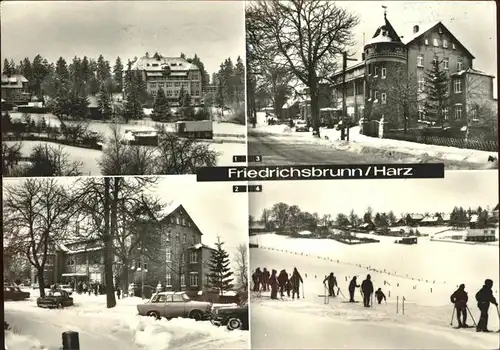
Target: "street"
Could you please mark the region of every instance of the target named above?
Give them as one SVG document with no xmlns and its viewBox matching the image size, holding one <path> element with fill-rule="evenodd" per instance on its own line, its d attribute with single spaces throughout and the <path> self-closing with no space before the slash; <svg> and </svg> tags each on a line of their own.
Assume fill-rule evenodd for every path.
<svg viewBox="0 0 500 350">
<path fill-rule="evenodd" d="M 279 140 L 275 137 L 262 134 L 249 132 L 248 137 L 248 155 L 262 155 L 262 161 L 261 165 L 288 165 L 301 164 L 305 165 L 322 164 L 370 164 L 393 163 L 415 163 L 419 162 L 418 157 L 410 155 L 406 158 L 397 157 L 391 158 L 376 155 L 371 153 L 361 154 L 336 149 L 332 147 L 325 142 L 312 143 L 305 138 L 302 139 L 293 137 L 293 142 L 287 139 L 292 136 L 283 136 L 283 140 Z M 476 163 L 469 163 L 438 159 L 428 159 L 429 162 L 444 163 L 447 170 L 477 170 L 484 169 L 485 165 Z"/>
</svg>

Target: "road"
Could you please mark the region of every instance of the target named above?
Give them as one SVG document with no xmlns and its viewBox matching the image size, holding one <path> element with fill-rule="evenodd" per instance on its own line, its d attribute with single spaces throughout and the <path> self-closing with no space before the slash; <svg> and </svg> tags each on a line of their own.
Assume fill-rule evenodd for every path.
<svg viewBox="0 0 500 350">
<path fill-rule="evenodd" d="M 402 159 L 398 157 L 394 159 L 389 158 L 372 154 L 361 154 L 335 149 L 326 143 L 312 143 L 306 139 L 290 136 L 283 136 L 284 141 L 277 140 L 276 136 L 272 137 L 266 135 L 249 133 L 248 138 L 248 155 L 262 155 L 262 165 L 288 165 L 301 164 L 305 165 L 328 164 L 370 164 L 393 163 L 413 163 L 417 157 L 408 154 L 408 159 Z M 484 169 L 484 164 L 468 163 L 436 159 L 429 161 L 437 163 L 444 163 L 447 170 L 475 170 Z M 288 138 L 293 138 L 293 142 L 289 142 Z"/>
</svg>

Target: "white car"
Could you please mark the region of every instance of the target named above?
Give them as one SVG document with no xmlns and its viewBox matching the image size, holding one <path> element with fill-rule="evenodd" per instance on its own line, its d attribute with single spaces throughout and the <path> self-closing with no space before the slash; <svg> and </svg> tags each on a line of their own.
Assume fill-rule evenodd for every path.
<svg viewBox="0 0 500 350">
<path fill-rule="evenodd" d="M 65 285 L 59 285 L 58 288 L 65 291 L 70 295 L 72 295 L 73 291 L 73 287 L 72 289 L 71 285 L 67 284 Z"/>
</svg>

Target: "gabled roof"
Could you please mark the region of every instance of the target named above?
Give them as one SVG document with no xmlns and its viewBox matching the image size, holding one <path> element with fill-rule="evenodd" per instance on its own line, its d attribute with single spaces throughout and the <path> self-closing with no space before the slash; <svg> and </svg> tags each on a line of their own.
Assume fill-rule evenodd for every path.
<svg viewBox="0 0 500 350">
<path fill-rule="evenodd" d="M 402 42 L 399 36 L 392 25 L 388 20 L 386 15 L 384 15 L 384 24 L 377 28 L 372 38 L 365 44 L 367 45 L 375 43 L 389 42 L 398 43 L 402 43 Z"/>
<path fill-rule="evenodd" d="M 473 54 L 457 39 L 441 21 L 437 22 L 422 25 L 421 27 L 419 24 L 419 31 L 416 33 L 412 33 L 407 36 L 403 36 L 403 42 L 406 46 L 410 44 L 418 38 L 419 38 L 426 33 L 430 31 L 439 25 L 443 28 L 442 29 L 450 35 L 456 44 L 463 48 L 466 53 L 470 55 L 473 59 L 475 58 Z"/>
<path fill-rule="evenodd" d="M 422 214 L 414 213 L 410 213 L 406 215 L 408 216 L 413 220 L 420 220 L 424 219 L 424 215 Z"/>
<path fill-rule="evenodd" d="M 159 221 L 164 221 L 168 220 L 169 216 L 173 214 L 175 212 L 179 210 L 183 210 L 186 215 L 190 218 L 195 228 L 199 231 L 200 235 L 203 235 L 202 231 L 198 227 L 195 222 L 183 206 L 184 205 L 174 202 L 172 202 L 172 203 L 168 205 L 162 210 L 158 216 L 160 216 L 156 219 Z"/>
<path fill-rule="evenodd" d="M 498 211 L 499 209 L 499 204 L 498 204 L 494 207 L 493 211 Z"/>
<path fill-rule="evenodd" d="M 439 220 L 439 216 L 428 216 L 426 217 L 419 222 L 437 222 Z"/>
</svg>

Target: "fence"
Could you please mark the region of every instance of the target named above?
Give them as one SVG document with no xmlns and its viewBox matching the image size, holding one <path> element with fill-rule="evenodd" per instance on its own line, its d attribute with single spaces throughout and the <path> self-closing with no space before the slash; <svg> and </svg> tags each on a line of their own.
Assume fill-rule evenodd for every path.
<svg viewBox="0 0 500 350">
<path fill-rule="evenodd" d="M 388 131 L 384 133 L 384 138 L 387 138 L 396 140 L 407 141 L 425 144 L 444 146 L 451 147 L 455 147 L 465 149 L 469 149 L 485 151 L 492 152 L 498 152 L 498 141 L 493 141 L 469 140 L 456 138 L 452 138 L 436 136 L 429 136 L 410 134 L 401 133 L 392 131 Z"/>
</svg>

